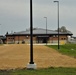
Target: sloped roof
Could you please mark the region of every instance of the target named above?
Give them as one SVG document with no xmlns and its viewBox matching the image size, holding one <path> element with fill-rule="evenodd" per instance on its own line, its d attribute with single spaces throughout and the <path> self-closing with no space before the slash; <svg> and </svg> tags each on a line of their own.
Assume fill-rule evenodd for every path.
<svg viewBox="0 0 76 75">
<path fill-rule="evenodd" d="M 42 34 L 46 34 L 46 29 L 38 28 L 34 28 L 33 31 L 34 36 L 35 35 Z M 27 31 L 16 32 L 9 34 L 6 35 L 30 35 L 30 30 L 25 30 Z M 58 32 L 53 30 L 47 30 L 47 34 L 58 34 Z M 65 32 L 59 32 L 59 34 L 63 34 L 74 35 L 69 31 Z"/>
</svg>

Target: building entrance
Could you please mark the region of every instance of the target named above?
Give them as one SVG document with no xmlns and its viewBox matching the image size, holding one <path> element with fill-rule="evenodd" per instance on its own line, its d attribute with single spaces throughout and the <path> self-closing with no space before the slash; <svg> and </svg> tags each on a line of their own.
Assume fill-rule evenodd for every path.
<svg viewBox="0 0 76 75">
<path fill-rule="evenodd" d="M 38 43 L 48 43 L 48 41 L 49 37 L 47 36 L 38 36 L 37 39 Z"/>
</svg>

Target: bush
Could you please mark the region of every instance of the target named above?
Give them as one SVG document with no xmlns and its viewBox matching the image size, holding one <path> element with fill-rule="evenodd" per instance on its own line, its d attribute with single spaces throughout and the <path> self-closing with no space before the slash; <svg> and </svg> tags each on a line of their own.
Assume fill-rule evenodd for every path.
<svg viewBox="0 0 76 75">
<path fill-rule="evenodd" d="M 25 44 L 25 41 L 22 41 L 22 44 Z"/>
</svg>

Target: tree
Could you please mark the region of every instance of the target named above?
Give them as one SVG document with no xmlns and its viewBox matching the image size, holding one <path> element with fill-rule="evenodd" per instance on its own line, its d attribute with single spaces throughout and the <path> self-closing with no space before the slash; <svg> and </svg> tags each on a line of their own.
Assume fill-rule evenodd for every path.
<svg viewBox="0 0 76 75">
<path fill-rule="evenodd" d="M 6 32 L 6 35 L 8 35 L 8 32 Z"/>
<path fill-rule="evenodd" d="M 67 32 L 68 31 L 65 26 L 61 26 L 63 27 L 59 28 L 59 33 L 60 32 Z M 56 30 L 57 32 L 58 30 L 58 29 Z"/>
<path fill-rule="evenodd" d="M 67 30 L 65 26 L 62 26 L 60 29 L 61 32 L 67 32 Z"/>
</svg>

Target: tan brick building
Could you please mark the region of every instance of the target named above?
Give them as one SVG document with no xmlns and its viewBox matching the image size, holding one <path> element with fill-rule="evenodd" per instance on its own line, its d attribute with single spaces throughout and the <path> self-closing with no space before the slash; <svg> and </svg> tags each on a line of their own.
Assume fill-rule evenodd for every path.
<svg viewBox="0 0 76 75">
<path fill-rule="evenodd" d="M 46 29 L 38 28 L 34 28 L 33 31 L 33 43 L 47 43 L 45 42 L 50 43 L 54 43 L 58 42 L 58 32 L 53 30 L 47 30 L 46 32 Z M 10 34 L 6 34 L 6 42 L 9 43 L 30 43 L 30 30 L 25 30 L 27 31 L 15 32 Z M 67 32 L 59 32 L 59 36 L 60 44 L 61 42 L 64 43 L 62 42 L 66 43 L 68 39 L 68 36 L 72 36 L 73 34 L 69 31 Z M 46 33 L 47 31 L 47 35 Z"/>
</svg>

